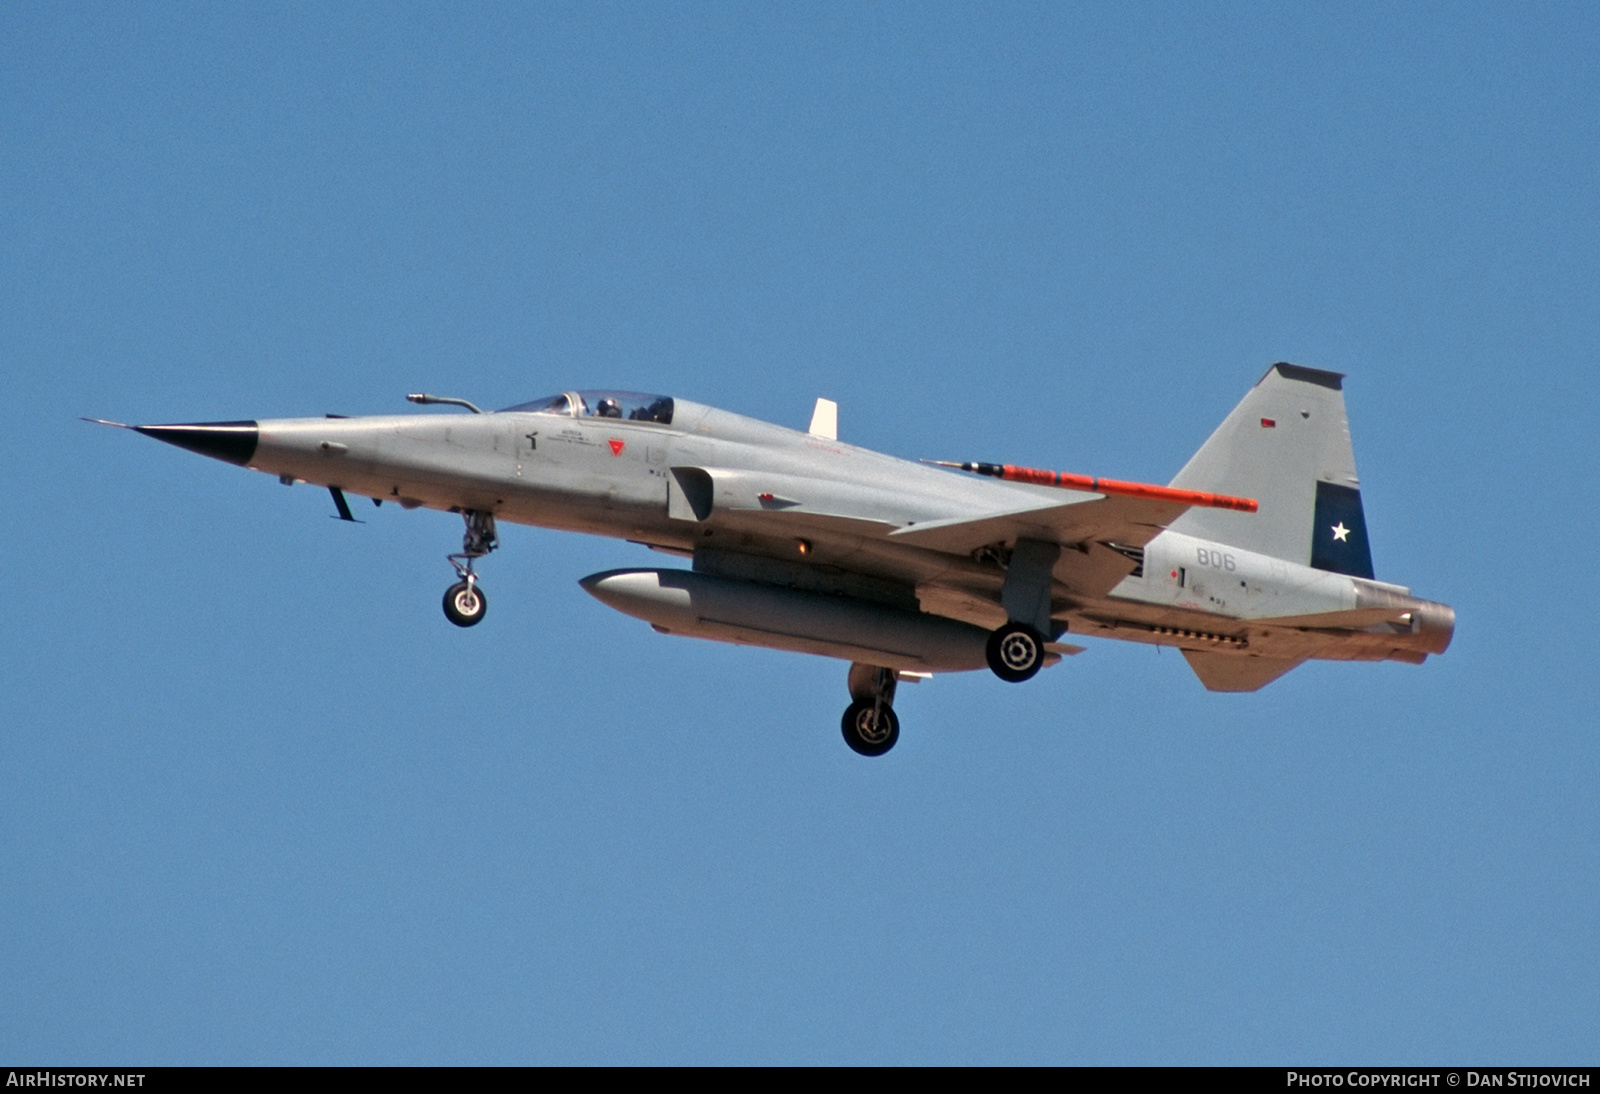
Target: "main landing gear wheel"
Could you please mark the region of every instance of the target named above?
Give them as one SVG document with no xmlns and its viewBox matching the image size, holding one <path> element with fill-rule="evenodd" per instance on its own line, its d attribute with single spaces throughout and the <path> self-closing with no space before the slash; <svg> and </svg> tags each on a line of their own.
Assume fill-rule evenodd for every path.
<svg viewBox="0 0 1600 1094">
<path fill-rule="evenodd" d="M 842 730 L 845 741 L 852 750 L 864 756 L 879 756 L 889 751 L 898 740 L 899 730 L 898 718 L 890 706 L 870 701 L 855 701 L 846 709 L 842 721 Z"/>
<path fill-rule="evenodd" d="M 993 631 L 986 645 L 986 655 L 989 666 L 996 675 L 1007 682 L 1021 682 L 1032 678 L 1042 667 L 1045 655 L 1045 638 L 1030 625 L 1012 622 Z"/>
<path fill-rule="evenodd" d="M 450 587 L 446 592 L 443 601 L 444 613 L 451 622 L 460 627 L 470 627 L 481 621 L 486 611 L 486 599 L 481 589 L 474 583 L 462 581 Z"/>
</svg>

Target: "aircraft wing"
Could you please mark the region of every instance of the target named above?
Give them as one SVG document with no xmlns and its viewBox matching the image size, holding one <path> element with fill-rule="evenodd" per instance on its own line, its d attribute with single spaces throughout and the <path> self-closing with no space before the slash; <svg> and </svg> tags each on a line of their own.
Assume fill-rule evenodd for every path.
<svg viewBox="0 0 1600 1094">
<path fill-rule="evenodd" d="M 1075 595 L 1088 598 L 1103 597 L 1140 565 L 1140 549 L 1190 507 L 1186 503 L 1170 500 L 1084 494 L 1081 500 L 1046 507 L 999 513 L 974 519 L 947 520 L 904 528 L 890 534 L 889 541 L 965 556 L 987 545 L 1024 539 L 1060 544 L 1064 549 L 1052 567 L 1053 578 Z"/>
<path fill-rule="evenodd" d="M 1177 501 L 1084 494 L 1083 499 L 1052 506 L 1002 512 L 987 516 L 930 522 L 900 529 L 890 534 L 889 541 L 948 553 L 967 554 L 988 544 L 1024 538 L 1075 546 L 1096 543 L 1111 543 L 1140 549 L 1191 506 Z"/>
</svg>

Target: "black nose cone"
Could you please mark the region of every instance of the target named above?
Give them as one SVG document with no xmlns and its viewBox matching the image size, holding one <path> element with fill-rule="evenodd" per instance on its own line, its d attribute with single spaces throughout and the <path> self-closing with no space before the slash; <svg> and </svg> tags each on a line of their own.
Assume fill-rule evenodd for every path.
<svg viewBox="0 0 1600 1094">
<path fill-rule="evenodd" d="M 137 432 L 191 451 L 243 466 L 253 458 L 259 439 L 258 422 L 250 421 L 133 426 Z"/>
</svg>

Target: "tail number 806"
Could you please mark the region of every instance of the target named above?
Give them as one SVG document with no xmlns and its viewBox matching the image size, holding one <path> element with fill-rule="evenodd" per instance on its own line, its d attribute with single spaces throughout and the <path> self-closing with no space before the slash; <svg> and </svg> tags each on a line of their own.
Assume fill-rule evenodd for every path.
<svg viewBox="0 0 1600 1094">
<path fill-rule="evenodd" d="M 1203 548 L 1197 548 L 1197 560 L 1199 565 L 1232 572 L 1237 569 L 1234 557 L 1230 554 L 1222 551 Z"/>
</svg>

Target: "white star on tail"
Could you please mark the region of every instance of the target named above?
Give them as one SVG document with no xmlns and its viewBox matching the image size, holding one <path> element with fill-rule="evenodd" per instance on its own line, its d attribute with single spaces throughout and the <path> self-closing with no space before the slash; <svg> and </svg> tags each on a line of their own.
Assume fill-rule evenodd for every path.
<svg viewBox="0 0 1600 1094">
<path fill-rule="evenodd" d="M 1332 527 L 1333 538 L 1335 541 L 1346 542 L 1350 530 L 1345 527 L 1342 522 Z"/>
</svg>

